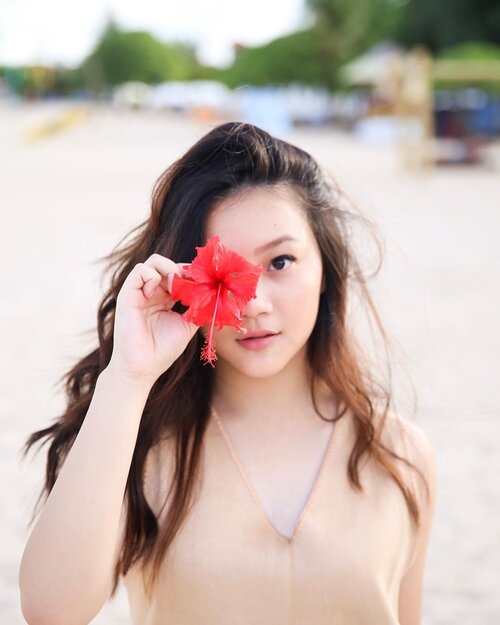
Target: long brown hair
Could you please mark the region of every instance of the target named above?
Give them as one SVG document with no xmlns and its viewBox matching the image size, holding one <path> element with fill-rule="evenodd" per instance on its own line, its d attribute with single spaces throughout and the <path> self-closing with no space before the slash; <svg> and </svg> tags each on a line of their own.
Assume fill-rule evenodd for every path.
<svg viewBox="0 0 500 625">
<path fill-rule="evenodd" d="M 102 258 L 106 263 L 105 272 L 113 269 L 109 286 L 98 308 L 97 323 L 98 346 L 79 361 L 57 382 L 64 383 L 67 400 L 66 408 L 51 426 L 31 433 L 24 446 L 24 455 L 38 440 L 51 441 L 47 455 L 45 483 L 36 503 L 32 521 L 44 493 L 48 496 L 88 411 L 98 376 L 109 363 L 113 346 L 113 326 L 117 296 L 127 276 L 137 263 L 144 262 L 152 253 L 159 253 L 177 262 L 189 262 L 196 254 L 196 246 L 205 245 L 204 229 L 209 210 L 215 202 L 250 186 L 284 185 L 295 191 L 319 245 L 327 289 L 321 294 L 317 319 L 308 343 L 308 356 L 312 372 L 312 396 L 317 381 L 326 384 L 342 407 L 335 420 L 349 410 L 354 418 L 356 438 L 348 463 L 347 474 L 352 488 L 362 491 L 358 465 L 363 456 L 373 457 L 397 483 L 406 501 L 411 518 L 418 526 L 421 522 L 418 503 L 393 460 L 402 460 L 424 477 L 419 469 L 382 443 L 374 418 L 380 414 L 383 421 L 389 412 L 393 398 L 390 388 L 380 383 L 371 371 L 365 351 L 361 348 L 347 322 L 348 296 L 352 286 L 357 285 L 385 342 L 388 338 L 366 285 L 366 277 L 356 259 L 350 228 L 354 222 L 370 223 L 349 209 L 348 199 L 331 176 L 327 176 L 308 152 L 248 123 L 230 122 L 215 126 L 160 175 L 153 188 L 151 215 L 121 240 L 111 253 Z M 204 339 L 198 331 L 183 353 L 152 387 L 141 420 L 125 491 L 127 514 L 125 537 L 115 569 L 111 598 L 115 595 L 120 577 L 137 561 L 152 563 L 152 575 L 145 587 L 151 593 L 163 557 L 191 507 L 199 464 L 201 444 L 210 413 L 213 380 L 212 367 L 201 364 L 199 355 Z M 144 494 L 143 475 L 148 451 L 168 432 L 175 436 L 175 467 L 170 492 L 171 502 L 161 528 Z M 186 309 L 177 302 L 173 309 L 182 312 Z"/>
</svg>

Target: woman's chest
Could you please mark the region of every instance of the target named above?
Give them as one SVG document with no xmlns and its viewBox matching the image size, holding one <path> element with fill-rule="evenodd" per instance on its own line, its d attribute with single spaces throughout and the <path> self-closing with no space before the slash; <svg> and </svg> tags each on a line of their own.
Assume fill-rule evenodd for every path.
<svg viewBox="0 0 500 625">
<path fill-rule="evenodd" d="M 204 444 L 199 486 L 194 503 L 176 536 L 161 568 L 160 578 L 161 592 L 155 602 L 155 611 L 172 615 L 172 622 L 220 622 L 227 610 L 236 615 L 236 623 L 282 622 L 297 625 L 304 622 L 327 623 L 334 617 L 338 623 L 354 625 L 396 623 L 399 584 L 413 549 L 413 536 L 405 501 L 395 485 L 381 472 L 368 467 L 360 472 L 365 492 L 356 492 L 348 482 L 346 469 L 349 454 L 340 435 L 329 448 L 292 538 L 287 538 L 272 524 L 269 512 L 277 508 L 264 508 L 248 484 L 220 431 L 211 430 Z M 131 575 L 128 585 L 134 606 L 143 602 L 139 586 Z M 274 497 L 281 487 L 294 492 L 294 485 L 285 480 L 274 489 L 261 489 L 261 496 Z"/>
<path fill-rule="evenodd" d="M 234 466 L 241 478 L 241 483 L 269 523 L 277 532 L 286 538 L 291 539 L 300 522 L 302 515 L 306 513 L 326 465 L 334 434 L 335 424 L 320 422 L 300 432 L 281 432 L 279 436 L 265 436 L 255 432 L 250 433 L 243 428 L 228 424 L 216 417 L 221 437 L 224 439 L 228 454 L 234 462 Z"/>
</svg>

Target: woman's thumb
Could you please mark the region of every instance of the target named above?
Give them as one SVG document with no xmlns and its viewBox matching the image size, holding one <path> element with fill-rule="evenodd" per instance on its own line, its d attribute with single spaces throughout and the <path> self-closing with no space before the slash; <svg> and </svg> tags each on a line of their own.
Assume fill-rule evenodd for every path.
<svg viewBox="0 0 500 625">
<path fill-rule="evenodd" d="M 199 326 L 189 321 L 186 316 L 188 315 L 189 311 L 190 310 L 186 310 L 185 312 L 181 314 L 181 316 L 185 322 L 189 327 L 191 337 L 194 336 L 194 335 L 199 328 Z"/>
</svg>

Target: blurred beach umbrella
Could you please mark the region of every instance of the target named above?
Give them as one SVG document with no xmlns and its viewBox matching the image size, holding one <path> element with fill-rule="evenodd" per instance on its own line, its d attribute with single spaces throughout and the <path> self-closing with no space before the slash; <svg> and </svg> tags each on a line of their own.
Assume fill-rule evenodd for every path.
<svg viewBox="0 0 500 625">
<path fill-rule="evenodd" d="M 392 73 L 392 62 L 403 57 L 405 50 L 400 46 L 391 42 L 382 42 L 373 47 L 366 53 L 343 66 L 340 70 L 340 74 L 345 83 L 351 86 L 379 86 L 384 85 L 391 81 Z"/>
</svg>

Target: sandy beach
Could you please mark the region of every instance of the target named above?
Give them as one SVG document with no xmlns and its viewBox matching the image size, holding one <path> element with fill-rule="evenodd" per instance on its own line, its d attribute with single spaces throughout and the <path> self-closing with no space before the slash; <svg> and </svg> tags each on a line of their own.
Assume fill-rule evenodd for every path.
<svg viewBox="0 0 500 625">
<path fill-rule="evenodd" d="M 496 167 L 443 167 L 419 176 L 404 172 L 391 143 L 367 143 L 341 132 L 302 126 L 285 138 L 311 152 L 374 223 L 385 243 L 384 262 L 373 289 L 381 315 L 397 347 L 393 374 L 399 409 L 427 432 L 435 450 L 438 468 L 438 498 L 424 584 L 422 625 L 492 625 L 500 623 L 500 456 L 495 450 L 500 441 L 499 359 L 500 261 L 500 142 L 490 147 L 491 161 Z M 95 344 L 93 333 L 97 304 L 104 289 L 98 259 L 112 250 L 122 237 L 148 216 L 151 189 L 158 175 L 218 121 L 203 121 L 168 113 L 118 112 L 102 107 L 91 109 L 87 118 L 64 130 L 30 142 L 31 132 L 76 105 L 44 103 L 0 107 L 2 178 L 0 189 L 1 274 L 0 373 L 3 387 L 0 400 L 2 426 L 0 507 L 1 511 L 0 606 L 1 623 L 23 624 L 17 580 L 20 559 L 28 536 L 27 525 L 44 476 L 44 451 L 22 462 L 20 449 L 30 432 L 48 426 L 61 412 L 65 399 L 55 387 L 57 379 Z M 108 603 L 92 622 L 96 625 L 124 625 L 129 623 L 127 598 L 122 586 L 115 600 Z M 413 391 L 419 400 L 413 409 Z"/>
</svg>

